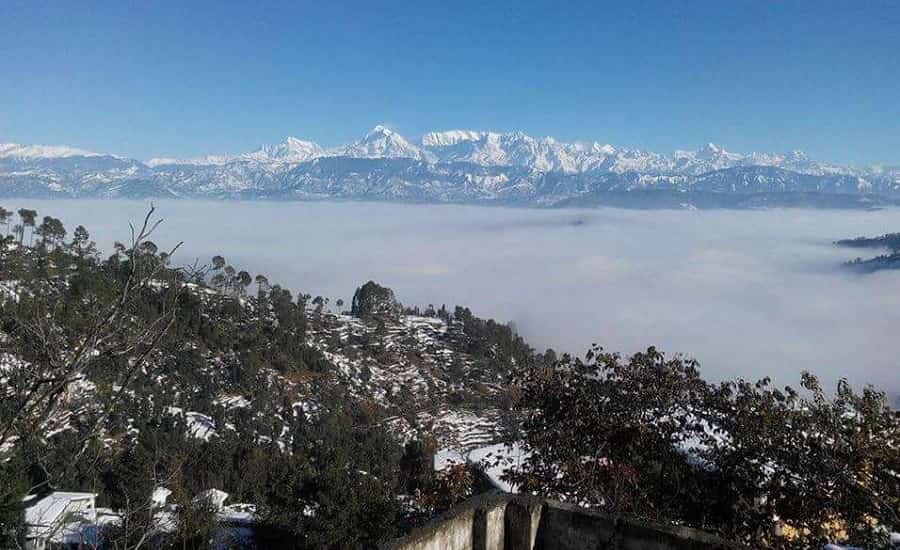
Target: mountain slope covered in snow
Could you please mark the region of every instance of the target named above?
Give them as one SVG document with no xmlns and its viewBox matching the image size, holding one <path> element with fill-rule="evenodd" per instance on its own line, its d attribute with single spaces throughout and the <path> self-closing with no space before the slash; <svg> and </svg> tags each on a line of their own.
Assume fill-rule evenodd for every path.
<svg viewBox="0 0 900 550">
<path fill-rule="evenodd" d="M 900 167 L 855 168 L 814 161 L 801 152 L 738 154 L 711 143 L 695 151 L 677 151 L 668 155 L 598 143 L 563 143 L 549 137 L 536 138 L 520 132 L 506 133 L 458 130 L 428 133 L 412 141 L 381 124 L 350 145 L 329 148 L 291 136 L 281 143 L 236 155 L 211 155 L 191 159 L 155 158 L 145 162 L 63 146 L 0 144 L 0 195 L 34 197 L 158 197 L 308 200 L 337 199 L 503 204 L 537 206 L 614 204 L 621 206 L 730 206 L 774 204 L 806 206 L 867 206 L 894 203 L 900 190 Z"/>
</svg>

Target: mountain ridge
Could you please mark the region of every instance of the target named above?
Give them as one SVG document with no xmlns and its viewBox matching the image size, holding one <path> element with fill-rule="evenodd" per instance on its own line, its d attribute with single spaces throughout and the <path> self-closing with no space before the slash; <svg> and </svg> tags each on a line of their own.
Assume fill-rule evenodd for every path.
<svg viewBox="0 0 900 550">
<path fill-rule="evenodd" d="M 854 168 L 816 161 L 801 152 L 740 154 L 710 143 L 695 151 L 678 150 L 669 155 L 598 143 L 564 143 L 550 137 L 536 138 L 520 132 L 495 132 L 464 130 L 429 132 L 412 141 L 383 125 L 378 125 L 350 145 L 325 148 L 312 141 L 289 136 L 283 142 L 236 155 L 211 155 L 190 159 L 154 158 L 146 162 L 64 146 L 0 144 L 0 195 L 36 197 L 144 197 L 392 200 L 430 202 L 523 204 L 528 206 L 579 205 L 579 197 L 597 197 L 607 193 L 642 191 L 743 194 L 772 193 L 822 193 L 874 197 L 874 203 L 893 203 L 900 188 L 900 167 Z"/>
<path fill-rule="evenodd" d="M 620 147 L 598 142 L 561 142 L 550 136 L 538 138 L 519 131 L 505 132 L 459 129 L 427 132 L 418 138 L 411 140 L 379 123 L 361 138 L 347 145 L 326 148 L 311 140 L 288 136 L 280 143 L 263 145 L 252 151 L 236 154 L 209 154 L 190 158 L 156 157 L 143 161 L 106 153 L 98 153 L 67 145 L 52 145 L 0 143 L 0 158 L 65 158 L 79 156 L 89 157 L 106 156 L 138 162 L 149 167 L 174 164 L 219 165 L 243 161 L 299 163 L 323 157 L 386 158 L 410 158 L 432 162 L 448 162 L 465 160 L 484 165 L 516 165 L 540 167 L 537 155 L 567 155 L 571 157 L 616 158 L 645 161 L 645 171 L 681 173 L 685 170 L 684 161 L 690 160 L 707 162 L 702 171 L 745 165 L 788 166 L 799 172 L 812 171 L 811 165 L 833 173 L 874 173 L 898 170 L 893 166 L 878 166 L 858 168 L 814 161 L 801 151 L 734 153 L 712 142 L 696 150 L 679 149 L 668 155 L 640 149 Z M 456 152 L 440 150 L 464 145 L 475 151 L 469 159 Z M 589 162 L 567 172 L 583 172 L 598 168 L 599 162 Z M 635 164 L 623 163 L 608 170 L 618 172 L 633 171 Z M 498 157 L 488 155 L 493 147 Z"/>
</svg>

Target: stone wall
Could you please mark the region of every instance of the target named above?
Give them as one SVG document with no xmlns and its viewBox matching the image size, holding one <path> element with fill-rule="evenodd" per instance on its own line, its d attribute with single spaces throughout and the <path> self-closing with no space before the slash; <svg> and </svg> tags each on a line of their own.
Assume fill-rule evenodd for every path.
<svg viewBox="0 0 900 550">
<path fill-rule="evenodd" d="M 639 521 L 619 519 L 573 506 L 528 496 L 495 493 L 475 497 L 457 506 L 406 536 L 383 545 L 383 550 L 541 550 L 560 549 L 661 550 L 727 550 L 745 548 L 739 545 L 693 529 L 657 525 Z"/>
</svg>

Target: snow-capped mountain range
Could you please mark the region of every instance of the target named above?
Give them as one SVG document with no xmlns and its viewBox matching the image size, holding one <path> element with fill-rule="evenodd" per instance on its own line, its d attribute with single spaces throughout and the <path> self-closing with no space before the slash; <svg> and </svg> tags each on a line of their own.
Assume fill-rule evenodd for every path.
<svg viewBox="0 0 900 550">
<path fill-rule="evenodd" d="M 849 168 L 811 161 L 804 153 L 797 151 L 783 154 L 757 153 L 746 155 L 729 152 L 711 142 L 697 151 L 677 151 L 669 156 L 635 149 L 617 148 L 609 144 L 561 143 L 550 137 L 539 139 L 520 132 L 509 133 L 457 130 L 425 133 L 418 141 L 411 141 L 382 125 L 377 125 L 362 138 L 346 146 L 326 149 L 313 142 L 291 137 L 276 145 L 264 146 L 252 152 L 233 156 L 213 155 L 197 159 L 151 159 L 145 164 L 152 166 L 180 164 L 203 165 L 222 165 L 232 162 L 249 161 L 272 165 L 297 164 L 325 157 L 378 158 L 405 158 L 434 163 L 466 162 L 484 166 L 518 166 L 542 172 L 582 173 L 596 170 L 615 173 L 634 172 L 661 174 L 696 174 L 738 166 L 773 166 L 811 174 L 847 174 L 860 172 Z"/>
<path fill-rule="evenodd" d="M 284 142 L 237 155 L 214 155 L 190 159 L 154 158 L 145 162 L 63 146 L 0 144 L 0 194 L 8 196 L 165 196 L 178 197 L 399 200 L 433 202 L 482 202 L 551 205 L 603 204 L 612 192 L 661 191 L 670 193 L 724 193 L 750 195 L 765 193 L 832 193 L 884 198 L 900 189 L 900 168 L 880 167 L 860 169 L 810 160 L 803 152 L 738 154 L 710 143 L 696 151 L 677 151 L 669 155 L 596 143 L 563 143 L 549 137 L 535 138 L 520 132 L 506 133 L 458 130 L 428 133 L 412 141 L 381 124 L 350 145 L 327 149 L 313 142 L 289 136 Z"/>
</svg>

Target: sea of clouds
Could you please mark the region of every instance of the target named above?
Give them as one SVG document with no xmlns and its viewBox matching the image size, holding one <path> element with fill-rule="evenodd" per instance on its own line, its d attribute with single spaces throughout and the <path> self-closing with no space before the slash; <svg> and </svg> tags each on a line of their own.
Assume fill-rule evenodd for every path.
<svg viewBox="0 0 900 550">
<path fill-rule="evenodd" d="M 700 360 L 704 374 L 710 379 L 771 377 L 779 384 L 797 385 L 801 370 L 813 371 L 831 386 L 841 376 L 858 385 L 870 382 L 894 395 L 900 394 L 897 329 L 900 325 L 900 271 L 861 275 L 842 269 L 840 264 L 860 252 L 833 247 L 833 239 L 900 231 L 900 210 L 857 211 L 774 210 L 766 211 L 705 211 L 547 210 L 482 207 L 355 203 L 159 201 L 156 206 L 165 221 L 153 239 L 163 248 L 184 240 L 176 262 L 189 263 L 221 254 L 237 268 L 263 274 L 288 288 L 348 301 L 355 288 L 370 278 L 391 287 L 406 305 L 467 305 L 478 315 L 512 322 L 533 346 L 582 354 L 592 342 L 627 354 L 653 345 L 668 352 L 686 354 Z M 5 201 L 6 208 L 26 206 L 63 219 L 70 232 L 78 222 L 86 226 L 103 249 L 128 238 L 128 222 L 141 219 L 149 204 L 141 201 L 16 201 Z"/>
</svg>

